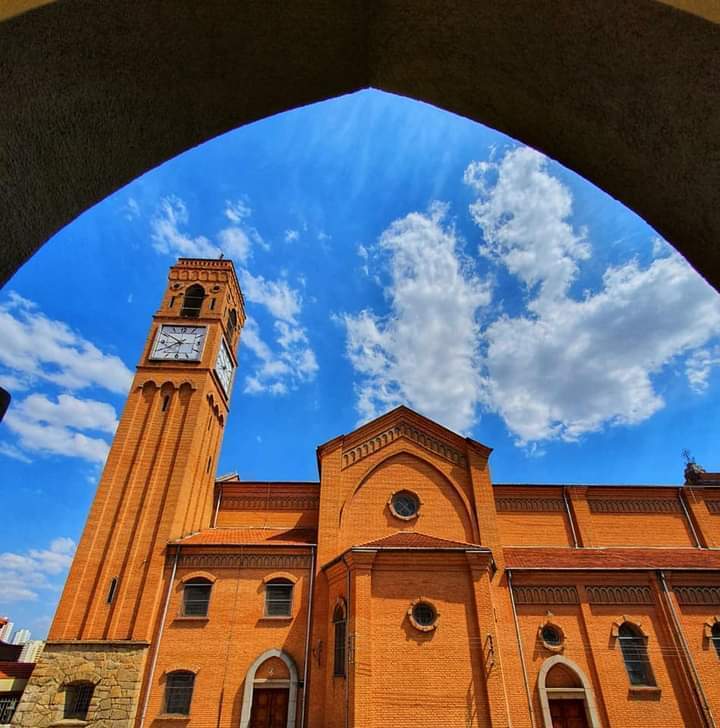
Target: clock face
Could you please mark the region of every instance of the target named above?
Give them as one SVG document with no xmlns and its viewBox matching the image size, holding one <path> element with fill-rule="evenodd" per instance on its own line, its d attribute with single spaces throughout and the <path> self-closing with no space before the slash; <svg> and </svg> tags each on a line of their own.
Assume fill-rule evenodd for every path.
<svg viewBox="0 0 720 728">
<path fill-rule="evenodd" d="M 152 350 L 150 358 L 154 360 L 197 361 L 201 358 L 206 332 L 206 326 L 162 325 L 158 330 Z"/>
<path fill-rule="evenodd" d="M 218 354 L 215 365 L 215 371 L 222 385 L 225 394 L 229 396 L 231 386 L 233 377 L 233 363 L 223 338 Z"/>
</svg>

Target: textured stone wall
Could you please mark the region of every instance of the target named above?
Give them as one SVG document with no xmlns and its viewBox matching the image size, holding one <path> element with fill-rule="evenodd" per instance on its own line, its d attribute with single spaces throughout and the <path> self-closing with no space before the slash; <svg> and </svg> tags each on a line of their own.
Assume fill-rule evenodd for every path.
<svg viewBox="0 0 720 728">
<path fill-rule="evenodd" d="M 42 728 L 62 723 L 65 700 L 65 685 L 77 681 L 91 681 L 95 686 L 87 718 L 89 725 L 98 728 L 125 728 L 133 724 L 138 702 L 142 672 L 147 651 L 147 643 L 133 642 L 124 644 L 115 642 L 67 643 L 50 643 L 46 646 L 23 695 L 11 725 L 20 728 Z"/>
</svg>

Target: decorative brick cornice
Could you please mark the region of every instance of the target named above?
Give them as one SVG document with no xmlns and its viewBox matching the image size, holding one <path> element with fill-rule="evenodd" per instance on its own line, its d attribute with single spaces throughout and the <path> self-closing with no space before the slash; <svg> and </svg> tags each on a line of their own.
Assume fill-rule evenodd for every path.
<svg viewBox="0 0 720 728">
<path fill-rule="evenodd" d="M 464 467 L 467 461 L 464 454 L 444 441 L 405 421 L 401 420 L 388 429 L 344 451 L 342 458 L 342 468 L 344 469 L 377 452 L 398 439 L 405 438 L 452 463 Z"/>
<path fill-rule="evenodd" d="M 679 603 L 684 606 L 720 605 L 720 586 L 709 586 L 696 585 L 692 586 L 675 586 L 674 591 Z"/>
<path fill-rule="evenodd" d="M 706 499 L 705 502 L 707 508 L 710 513 L 720 515 L 720 499 Z"/>
<path fill-rule="evenodd" d="M 319 506 L 319 496 L 303 495 L 244 495 L 240 496 L 224 496 L 221 504 L 222 510 L 288 510 L 292 511 L 305 510 L 317 510 Z"/>
<path fill-rule="evenodd" d="M 575 586 L 555 585 L 515 585 L 513 588 L 513 595 L 514 599 L 517 604 L 579 604 L 578 594 Z"/>
<path fill-rule="evenodd" d="M 594 513 L 681 513 L 681 508 L 679 502 L 675 500 L 662 498 L 650 499 L 621 499 L 589 498 L 588 503 L 590 511 Z"/>
<path fill-rule="evenodd" d="M 606 605 L 627 604 L 644 604 L 653 604 L 652 593 L 649 587 L 645 586 L 626 585 L 622 586 L 614 585 L 586 585 L 585 589 L 587 593 L 589 603 L 594 604 Z"/>
<path fill-rule="evenodd" d="M 305 554 L 275 554 L 255 552 L 246 552 L 242 553 L 207 553 L 203 554 L 189 553 L 181 553 L 178 559 L 178 566 L 185 568 L 260 568 L 283 569 L 306 568 L 310 565 L 310 556 Z"/>
<path fill-rule="evenodd" d="M 498 512 L 560 512 L 564 510 L 564 504 L 562 499 L 556 498 L 516 497 L 502 497 L 495 500 Z"/>
</svg>

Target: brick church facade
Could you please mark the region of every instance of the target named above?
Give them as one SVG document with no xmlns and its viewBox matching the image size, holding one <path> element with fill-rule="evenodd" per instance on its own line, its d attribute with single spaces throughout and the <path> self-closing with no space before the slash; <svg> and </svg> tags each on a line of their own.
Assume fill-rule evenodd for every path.
<svg viewBox="0 0 720 728">
<path fill-rule="evenodd" d="M 317 482 L 250 482 L 215 476 L 245 313 L 241 291 L 230 261 L 182 259 L 172 267 L 44 651 L 13 720 L 13 727 L 74 726 L 248 728 L 498 727 L 715 726 L 720 720 L 720 475 L 690 468 L 688 482 L 677 487 L 492 484 L 489 467 L 491 449 L 402 407 L 317 447 Z"/>
</svg>

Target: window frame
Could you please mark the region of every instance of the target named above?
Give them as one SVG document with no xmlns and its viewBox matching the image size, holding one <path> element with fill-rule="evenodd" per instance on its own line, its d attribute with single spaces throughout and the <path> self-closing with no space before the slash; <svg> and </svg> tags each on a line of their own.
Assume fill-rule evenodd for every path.
<svg viewBox="0 0 720 728">
<path fill-rule="evenodd" d="M 333 613 L 334 636 L 333 653 L 333 677 L 346 677 L 347 673 L 347 610 L 344 601 L 339 601 L 336 606 Z"/>
<path fill-rule="evenodd" d="M 290 619 L 293 617 L 294 597 L 294 590 L 295 584 L 290 580 L 285 577 L 277 577 L 265 582 L 264 607 L 264 619 Z M 289 599 L 281 599 L 272 600 L 271 595 L 274 589 L 281 588 L 289 589 Z M 287 613 L 273 613 L 269 605 L 274 601 L 278 603 L 287 601 Z"/>
<path fill-rule="evenodd" d="M 710 643 L 714 648 L 716 652 L 716 656 L 720 659 L 720 621 L 716 621 L 710 626 L 709 633 L 709 639 Z"/>
<path fill-rule="evenodd" d="M 75 681 L 65 685 L 65 697 L 63 709 L 63 719 L 86 720 L 88 715 L 94 694 L 95 684 L 89 681 Z"/>
<path fill-rule="evenodd" d="M 181 616 L 188 618 L 197 618 L 199 619 L 208 618 L 209 614 L 209 607 L 212 595 L 213 582 L 206 578 L 198 576 L 199 577 L 193 577 L 183 582 L 183 589 L 181 605 Z M 207 588 L 207 599 L 205 603 L 205 609 L 204 613 L 190 613 L 187 608 L 188 603 L 187 592 L 188 588 L 194 587 L 202 587 Z M 197 599 L 191 601 L 201 602 Z"/>
<path fill-rule="evenodd" d="M 647 650 L 647 638 L 638 626 L 628 621 L 625 621 L 618 626 L 617 634 L 623 661 L 631 688 L 657 688 L 657 684 Z M 641 665 L 640 670 L 634 665 Z"/>
<path fill-rule="evenodd" d="M 200 318 L 204 301 L 207 295 L 204 287 L 198 283 L 194 283 L 184 290 L 182 304 L 180 310 L 180 316 L 184 318 L 189 318 L 193 319 Z M 199 305 L 189 305 L 195 301 L 199 301 Z M 198 291 L 202 291 L 201 295 L 197 295 Z"/>
<path fill-rule="evenodd" d="M 165 715 L 190 716 L 194 691 L 196 674 L 192 670 L 184 669 L 178 669 L 167 673 L 165 677 L 165 686 L 163 698 L 163 709 Z M 171 699 L 176 700 L 178 696 L 170 691 L 175 691 L 180 692 L 181 696 L 187 695 L 187 701 L 181 707 L 186 707 L 186 711 L 180 710 L 171 710 L 177 706 L 171 704 Z M 190 686 L 174 685 L 171 684 L 172 680 L 181 676 L 184 677 L 190 676 Z"/>
</svg>

